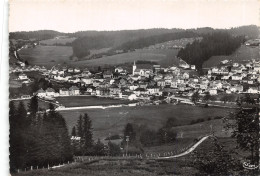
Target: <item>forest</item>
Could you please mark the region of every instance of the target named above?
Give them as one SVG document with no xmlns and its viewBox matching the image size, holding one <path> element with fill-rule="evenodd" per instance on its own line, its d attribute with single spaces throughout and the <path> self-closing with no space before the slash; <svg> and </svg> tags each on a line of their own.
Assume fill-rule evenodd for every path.
<svg viewBox="0 0 260 176">
<path fill-rule="evenodd" d="M 191 44 L 187 44 L 185 48 L 180 50 L 177 56 L 185 61 L 189 64 L 196 65 L 196 68 L 200 71 L 202 71 L 202 65 L 204 61 L 208 60 L 211 56 L 224 55 L 229 55 L 233 53 L 238 47 L 240 47 L 241 43 L 245 42 L 245 37 L 243 36 L 233 36 L 227 32 L 215 32 L 213 33 L 204 35 L 202 40 L 200 41 L 196 40 Z"/>
<path fill-rule="evenodd" d="M 10 155 L 10 172 L 17 172 L 18 169 L 23 170 L 26 168 L 35 167 L 33 168 L 40 167 L 39 168 L 51 166 L 70 161 L 72 160 L 73 155 L 68 132 L 65 120 L 59 113 L 55 111 L 54 106 L 50 103 L 50 111 L 43 113 L 38 112 L 38 104 L 37 97 L 33 97 L 30 101 L 28 105 L 28 110 L 26 110 L 25 106 L 21 101 L 17 108 L 12 100 L 9 105 L 10 109 L 9 111 L 10 133 L 10 149 L 9 147 Z"/>
</svg>

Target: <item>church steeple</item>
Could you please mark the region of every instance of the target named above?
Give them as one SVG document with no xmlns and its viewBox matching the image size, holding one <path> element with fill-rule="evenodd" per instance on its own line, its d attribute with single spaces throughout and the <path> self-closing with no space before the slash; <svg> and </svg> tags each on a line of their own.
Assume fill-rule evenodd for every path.
<svg viewBox="0 0 260 176">
<path fill-rule="evenodd" d="M 133 69 L 132 74 L 133 76 L 136 69 L 136 65 L 134 60 Z"/>
</svg>

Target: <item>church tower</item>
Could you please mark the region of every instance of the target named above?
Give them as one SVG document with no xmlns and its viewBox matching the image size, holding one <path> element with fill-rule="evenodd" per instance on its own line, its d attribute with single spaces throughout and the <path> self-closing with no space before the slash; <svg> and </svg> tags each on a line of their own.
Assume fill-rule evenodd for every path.
<svg viewBox="0 0 260 176">
<path fill-rule="evenodd" d="M 136 65 L 134 60 L 133 69 L 133 70 L 132 74 L 133 76 L 136 69 Z"/>
</svg>

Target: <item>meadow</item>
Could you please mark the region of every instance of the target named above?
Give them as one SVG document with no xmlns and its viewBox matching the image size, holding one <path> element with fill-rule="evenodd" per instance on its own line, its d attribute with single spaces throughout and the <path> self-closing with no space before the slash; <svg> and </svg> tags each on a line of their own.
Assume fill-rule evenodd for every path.
<svg viewBox="0 0 260 176">
<path fill-rule="evenodd" d="M 46 68 L 50 68 L 55 65 L 60 64 L 72 62 L 69 58 L 72 54 L 73 53 L 72 48 L 73 47 L 65 46 L 38 46 L 34 48 L 29 48 L 20 50 L 19 53 L 20 57 L 24 60 L 27 60 L 31 66 L 32 65 L 45 66 Z"/>
<path fill-rule="evenodd" d="M 92 66 L 96 66 L 115 65 L 127 63 L 132 63 L 139 60 L 156 62 L 161 65 L 163 66 L 167 66 L 178 63 L 178 61 L 175 57 L 178 53 L 179 49 L 164 49 L 166 50 L 160 49 L 138 49 L 138 50 L 131 52 L 113 55 L 114 56 L 104 56 L 101 58 L 89 60 L 84 60 L 76 62 L 78 63 L 82 63 L 82 65 L 87 64 L 85 65 Z"/>
<path fill-rule="evenodd" d="M 138 125 L 145 125 L 149 128 L 156 130 L 162 127 L 166 122 L 168 118 L 176 118 L 176 125 L 188 125 L 192 120 L 196 120 L 200 118 L 206 119 L 210 118 L 214 118 L 216 116 L 227 116 L 230 110 L 226 109 L 212 108 L 206 108 L 194 106 L 184 105 L 180 105 L 162 104 L 164 105 L 152 106 L 147 106 L 125 107 L 116 108 L 98 109 L 87 109 L 75 110 L 59 111 L 63 116 L 66 120 L 69 131 L 71 131 L 72 127 L 75 126 L 79 116 L 81 114 L 87 113 L 91 119 L 93 124 L 93 132 L 95 140 L 99 138 L 103 140 L 104 138 L 108 137 L 108 134 L 114 135 L 117 134 L 121 135 L 126 124 L 131 123 Z"/>
<path fill-rule="evenodd" d="M 259 59 L 260 55 L 259 54 L 259 47 L 251 47 L 243 45 L 241 47 L 237 49 L 234 53 L 228 56 L 214 56 L 212 57 L 208 60 L 203 63 L 203 68 L 208 68 L 219 65 L 220 63 L 220 61 L 227 60 L 232 60 L 235 62 L 243 63 L 244 62 L 248 60 L 255 59 Z"/>
<path fill-rule="evenodd" d="M 51 45 L 61 44 L 65 45 L 67 43 L 72 43 L 76 38 L 74 37 L 69 38 L 71 37 L 69 37 L 65 37 L 67 38 L 57 38 L 59 39 L 55 38 L 46 40 L 43 40 L 39 42 L 40 44 Z"/>
<path fill-rule="evenodd" d="M 86 67 L 89 68 L 101 66 L 114 65 L 122 64 L 136 61 L 140 60 L 157 62 L 163 66 L 168 66 L 174 64 L 178 64 L 178 60 L 175 57 L 179 50 L 177 49 L 150 49 L 152 50 L 146 49 L 142 49 L 131 52 L 113 55 L 114 56 L 104 56 L 101 58 L 89 60 L 85 59 L 81 60 L 73 60 L 69 58 L 73 55 L 72 47 L 68 46 L 38 46 L 35 48 L 28 48 L 20 50 L 19 54 L 22 59 L 28 61 L 30 65 L 35 65 L 44 66 L 50 68 L 55 65 L 60 64 L 65 64 L 74 67 L 78 67 L 82 68 Z M 94 50 L 90 53 L 96 53 L 101 52 L 97 50 Z M 106 49 L 100 49 L 103 50 L 108 50 Z"/>
<path fill-rule="evenodd" d="M 134 101 L 123 100 L 119 99 L 108 98 L 92 96 L 70 96 L 68 97 L 57 97 L 56 100 L 57 101 L 62 105 L 66 107 L 72 107 L 89 106 L 97 106 L 108 105 L 125 104 L 134 103 Z"/>
</svg>

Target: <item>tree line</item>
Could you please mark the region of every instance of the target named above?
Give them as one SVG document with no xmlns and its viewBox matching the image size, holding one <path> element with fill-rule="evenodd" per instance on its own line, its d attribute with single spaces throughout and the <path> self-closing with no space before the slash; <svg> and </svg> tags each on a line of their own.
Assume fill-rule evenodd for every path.
<svg viewBox="0 0 260 176">
<path fill-rule="evenodd" d="M 31 167 L 46 167 L 63 163 L 69 161 L 73 160 L 73 155 L 68 132 L 66 122 L 62 116 L 57 112 L 52 104 L 49 105 L 49 111 L 44 113 L 38 113 L 38 101 L 35 95 L 30 101 L 28 105 L 28 109 L 26 109 L 24 103 L 20 102 L 18 106 L 16 107 L 13 101 L 10 101 L 9 108 L 10 136 L 10 149 L 9 147 L 10 155 L 10 171 L 15 172 L 19 169 L 23 169 Z"/>
<path fill-rule="evenodd" d="M 202 71 L 202 64 L 212 56 L 223 55 L 229 55 L 233 53 L 245 40 L 244 36 L 236 36 L 236 37 L 231 35 L 227 32 L 213 32 L 213 33 L 205 35 L 204 35 L 202 40 L 200 41 L 196 40 L 191 44 L 187 44 L 185 48 L 179 51 L 177 56 L 185 61 L 190 64 L 195 65 L 198 70 Z"/>
</svg>

